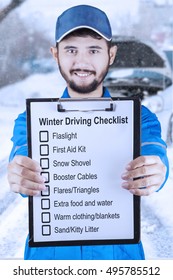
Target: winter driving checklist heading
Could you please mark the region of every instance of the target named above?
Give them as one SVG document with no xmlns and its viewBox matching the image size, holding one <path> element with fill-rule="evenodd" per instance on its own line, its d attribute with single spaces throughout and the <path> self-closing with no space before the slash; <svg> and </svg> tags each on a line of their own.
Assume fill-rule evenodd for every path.
<svg viewBox="0 0 173 280">
<path fill-rule="evenodd" d="M 134 196 L 121 187 L 122 182 L 121 175 L 129 161 L 138 156 L 140 152 L 140 103 L 138 99 L 103 98 L 99 99 L 50 99 L 27 99 L 27 119 L 29 156 L 40 163 L 42 170 L 41 174 L 45 177 L 46 191 L 41 191 L 40 195 L 33 197 L 29 197 L 29 224 L 30 246 L 45 246 L 98 244 L 137 243 L 140 237 L 140 202 L 138 197 Z"/>
</svg>

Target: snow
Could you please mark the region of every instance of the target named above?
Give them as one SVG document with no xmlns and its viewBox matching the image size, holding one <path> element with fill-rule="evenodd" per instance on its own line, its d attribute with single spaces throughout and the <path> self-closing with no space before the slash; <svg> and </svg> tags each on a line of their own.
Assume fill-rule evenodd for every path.
<svg viewBox="0 0 173 280">
<path fill-rule="evenodd" d="M 116 6 L 114 0 L 99 1 L 99 5 L 97 0 L 72 0 L 74 1 L 68 0 L 64 1 L 56 0 L 36 0 L 38 1 L 32 0 L 26 0 L 17 10 L 18 14 L 20 15 L 21 19 L 25 21 L 30 29 L 40 30 L 46 34 L 50 39 L 54 40 L 54 29 L 57 16 L 63 12 L 66 9 L 76 5 L 85 4 L 95 6 L 100 6 L 98 7 L 106 12 L 112 23 L 112 27 L 114 27 L 115 16 L 118 21 L 118 17 L 125 15 L 130 16 L 134 18 L 137 14 L 139 4 L 139 0 L 130 0 L 130 3 L 127 4 L 127 0 L 116 1 Z M 4 6 L 9 3 L 9 0 L 1 0 L 0 8 Z"/>
<path fill-rule="evenodd" d="M 19 259 L 23 258 L 23 253 L 24 245 L 28 229 L 28 208 L 27 199 L 11 192 L 8 185 L 6 168 L 9 154 L 11 149 L 11 143 L 10 139 L 12 135 L 14 121 L 19 113 L 23 112 L 25 109 L 25 99 L 29 97 L 55 97 L 60 96 L 65 86 L 65 83 L 60 76 L 59 71 L 47 74 L 33 75 L 26 79 L 13 85 L 5 87 L 0 90 L 0 124 L 1 128 L 0 133 L 0 163 L 1 177 L 0 200 L 0 233 L 0 259 L 15 258 Z M 172 164 L 173 160 L 173 148 L 168 148 L 168 155 L 170 162 L 170 176 L 164 188 L 159 192 L 147 197 L 143 197 L 141 200 L 141 235 L 147 259 L 173 259 L 173 214 L 173 205 L 172 201 L 173 195 L 173 190 L 172 186 L 173 182 L 173 168 Z"/>
<path fill-rule="evenodd" d="M 39 74 L 33 75 L 22 81 L 5 87 L 0 90 L 0 178 L 1 182 L 0 195 L 0 259 L 22 259 L 25 241 L 28 230 L 28 206 L 27 199 L 23 198 L 19 195 L 11 192 L 7 180 L 7 167 L 8 157 L 12 146 L 10 140 L 13 131 L 14 121 L 20 113 L 25 110 L 25 99 L 29 97 L 57 97 L 61 95 L 65 85 L 58 71 L 47 74 Z M 173 205 L 172 201 L 173 195 L 173 149 L 171 146 L 168 150 L 168 155 L 170 163 L 170 176 L 164 188 L 159 192 L 147 197 L 141 198 L 141 235 L 146 255 L 146 259 L 173 259 Z M 73 0 L 72 4 L 70 0 L 63 1 L 47 0 L 27 0 L 17 11 L 20 15 L 30 26 L 46 32 L 52 39 L 54 35 L 54 26 L 57 13 L 58 14 L 68 7 L 77 4 L 87 3 L 93 5 L 98 1 L 81 1 Z M 138 4 L 138 0 L 130 1 L 131 5 L 127 5 L 127 0 L 121 0 L 116 3 L 116 12 L 118 11 L 135 14 L 137 10 Z M 115 0 L 109 0 L 104 3 L 102 2 L 98 5 L 108 13 L 108 16 L 112 17 L 115 10 L 111 8 L 115 6 Z M 10 1 L 2 0 L 1 7 Z M 120 2 L 122 5 L 118 6 Z"/>
</svg>

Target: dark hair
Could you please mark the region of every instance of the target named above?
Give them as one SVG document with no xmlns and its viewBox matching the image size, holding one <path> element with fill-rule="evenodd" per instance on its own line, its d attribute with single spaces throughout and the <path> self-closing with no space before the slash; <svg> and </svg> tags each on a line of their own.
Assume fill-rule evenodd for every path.
<svg viewBox="0 0 173 280">
<path fill-rule="evenodd" d="M 103 37 L 94 31 L 88 28 L 82 28 L 78 29 L 74 31 L 73 31 L 64 37 L 63 39 L 66 39 L 73 36 L 76 37 L 85 37 L 90 36 L 96 39 L 101 40 Z M 106 39 L 106 41 L 108 48 L 109 50 L 112 45 L 112 41 L 107 41 Z M 57 48 L 58 47 L 58 43 L 56 43 Z"/>
</svg>

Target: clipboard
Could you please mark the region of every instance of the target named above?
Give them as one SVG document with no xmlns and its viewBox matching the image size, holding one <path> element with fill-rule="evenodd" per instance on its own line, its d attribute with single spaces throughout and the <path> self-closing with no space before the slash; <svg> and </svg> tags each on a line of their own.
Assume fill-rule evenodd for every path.
<svg viewBox="0 0 173 280">
<path fill-rule="evenodd" d="M 46 179 L 46 191 L 42 191 L 39 196 L 29 197 L 29 246 L 33 247 L 50 246 L 62 246 L 114 244 L 132 244 L 140 242 L 140 197 L 136 196 L 121 188 L 121 175 L 125 170 L 125 166 L 133 159 L 140 155 L 140 100 L 136 98 L 118 98 L 80 99 L 40 98 L 38 99 L 26 99 L 27 115 L 28 147 L 28 156 L 39 162 L 42 168 L 42 174 Z"/>
</svg>

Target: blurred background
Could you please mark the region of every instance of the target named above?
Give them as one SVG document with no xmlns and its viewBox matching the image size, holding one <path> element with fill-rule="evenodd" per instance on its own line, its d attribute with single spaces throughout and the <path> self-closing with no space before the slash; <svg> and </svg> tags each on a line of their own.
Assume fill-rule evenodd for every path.
<svg viewBox="0 0 173 280">
<path fill-rule="evenodd" d="M 23 248 L 28 228 L 28 210 L 27 199 L 23 199 L 18 195 L 10 192 L 6 176 L 6 169 L 11 148 L 10 138 L 12 137 L 14 122 L 18 115 L 25 110 L 25 100 L 29 97 L 35 98 L 40 97 L 60 97 L 65 86 L 65 84 L 60 75 L 55 62 L 51 56 L 50 47 L 55 44 L 54 39 L 55 25 L 57 16 L 69 7 L 80 4 L 86 4 L 96 6 L 106 12 L 111 22 L 114 37 L 113 41 L 118 47 L 117 57 L 104 81 L 104 85 L 108 87 L 112 96 L 139 96 L 142 103 L 157 115 L 162 127 L 162 136 L 168 147 L 168 155 L 170 162 L 170 176 L 166 185 L 162 191 L 149 197 L 142 199 L 141 233 L 146 253 L 147 259 L 173 259 L 173 218 L 171 214 L 173 210 L 172 202 L 173 194 L 173 178 L 172 173 L 173 151 L 173 87 L 172 83 L 173 75 L 173 0 L 108 0 L 104 1 L 88 0 L 84 1 L 72 0 L 59 1 L 55 0 L 1 0 L 0 5 L 0 180 L 1 184 L 0 193 L 0 258 L 23 258 Z"/>
<path fill-rule="evenodd" d="M 55 70 L 55 65 L 51 57 L 49 49 L 51 45 L 54 45 L 54 29 L 57 16 L 68 7 L 78 4 L 84 3 L 98 6 L 106 12 L 111 22 L 114 35 L 129 36 L 133 36 L 146 42 L 153 42 L 156 47 L 168 52 L 173 48 L 173 43 L 172 28 L 173 30 L 172 0 L 129 0 L 115 1 L 111 0 L 99 2 L 97 1 L 71 1 L 67 0 L 62 2 L 54 0 L 47 1 L 21 0 L 1 0 L 0 7 L 0 36 L 1 40 L 0 53 L 1 70 L 0 81 L 0 87 L 11 84 L 24 78 L 34 73 L 41 73 L 50 72 Z M 16 3 L 8 14 L 5 10 L 11 2 Z M 171 54 L 170 61 L 171 63 Z"/>
</svg>

